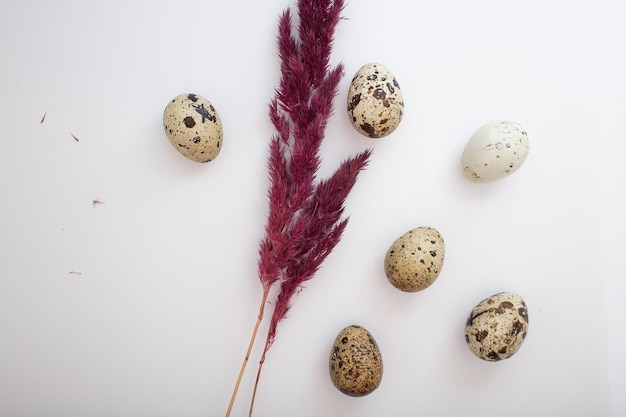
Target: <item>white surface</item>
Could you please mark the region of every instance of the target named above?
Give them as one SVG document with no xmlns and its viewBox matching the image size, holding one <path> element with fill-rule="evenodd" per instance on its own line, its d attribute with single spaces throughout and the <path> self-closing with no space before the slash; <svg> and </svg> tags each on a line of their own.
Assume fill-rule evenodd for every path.
<svg viewBox="0 0 626 417">
<path fill-rule="evenodd" d="M 361 175 L 346 205 L 351 221 L 340 245 L 297 299 L 268 356 L 257 399 L 255 416 L 566 416 L 623 416 L 626 412 L 624 252 L 626 248 L 623 117 L 626 113 L 624 3 L 617 1 L 575 2 L 450 1 L 422 2 L 352 0 L 338 28 L 332 63 L 345 62 L 346 72 L 324 145 L 322 175 L 328 175 L 343 158 L 367 147 L 375 147 L 371 165 Z M 275 43 L 277 17 L 289 1 L 78 2 L 11 1 L 0 14 L 0 113 L 2 149 L 0 153 L 0 251 L 0 415 L 5 416 L 218 416 L 224 414 L 257 312 L 261 294 L 256 274 L 256 258 L 266 213 L 266 147 L 272 131 L 266 111 L 279 77 Z M 463 324 L 474 303 L 503 289 L 521 293 L 529 306 L 530 328 L 526 343 L 513 358 L 497 364 L 474 358 L 463 341 Z M 391 136 L 375 142 L 359 136 L 345 117 L 344 104 L 350 78 L 359 67 L 370 61 L 382 62 L 398 77 L 407 108 L 402 124 Z M 483 122 L 505 117 L 521 123 L 530 134 L 531 151 L 523 167 L 509 178 L 490 184 L 473 184 L 463 178 L 459 161 L 466 140 Z M 161 113 L 170 98 L 186 91 L 204 95 L 215 104 L 225 125 L 224 147 L 218 158 L 206 166 L 187 161 L 172 148 L 161 129 Z M 421 225 L 435 226 L 446 239 L 446 262 L 437 283 L 420 294 L 401 294 L 387 282 L 381 265 L 388 246 L 406 230 Z M 340 329 L 353 322 L 367 327 L 379 342 L 386 370 L 380 388 L 365 398 L 347 398 L 332 386 L 326 369 L 331 342 Z M 260 342 L 243 382 L 233 416 L 246 415 Z"/>
</svg>

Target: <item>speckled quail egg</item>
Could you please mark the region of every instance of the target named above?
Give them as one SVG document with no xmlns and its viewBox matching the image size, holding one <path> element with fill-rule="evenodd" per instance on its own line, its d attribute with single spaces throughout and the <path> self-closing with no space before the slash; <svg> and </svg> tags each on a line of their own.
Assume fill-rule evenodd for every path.
<svg viewBox="0 0 626 417">
<path fill-rule="evenodd" d="M 222 123 L 218 113 L 212 104 L 204 97 L 194 94 L 182 94 L 171 100 L 164 110 L 163 123 L 166 135 L 174 147 L 183 155 L 191 160 L 198 162 L 209 162 L 217 157 L 221 149 L 223 137 Z"/>
<path fill-rule="evenodd" d="M 355 397 L 364 396 L 374 391 L 379 385 L 382 379 L 383 369 L 382 357 L 378 346 L 373 336 L 363 326 L 351 325 L 342 330 L 334 340 L 331 351 L 329 361 L 330 377 L 334 386 L 344 394 Z"/>
<path fill-rule="evenodd" d="M 350 84 L 348 95 L 347 110 L 351 123 L 360 134 L 372 138 L 382 138 L 392 133 L 398 126 L 402 119 L 404 107 L 403 96 L 399 84 L 393 74 L 384 66 L 378 63 L 369 63 L 360 68 L 356 73 Z"/>
<path fill-rule="evenodd" d="M 494 181 L 507 176 L 518 170 L 525 160 L 529 152 L 529 142 L 527 132 L 516 122 L 505 120 L 496 120 L 488 123 L 479 128 L 471 137 L 467 143 L 462 156 L 462 166 L 465 177 L 474 182 L 480 183 Z"/>
<path fill-rule="evenodd" d="M 390 283 L 400 290 L 407 292 L 417 292 L 429 287 L 438 277 L 443 265 L 445 250 L 444 240 L 439 232 L 434 227 L 418 227 L 407 232 L 400 237 L 391 245 L 386 254 L 384 262 L 385 273 Z"/>
<path fill-rule="evenodd" d="M 526 337 L 528 330 L 528 311 L 524 301 L 520 295 L 510 292 L 502 292 L 486 298 L 473 308 L 467 320 L 465 328 L 465 339 L 468 346 L 477 357 L 487 361 L 498 361 L 509 358 L 519 350 Z"/>
</svg>

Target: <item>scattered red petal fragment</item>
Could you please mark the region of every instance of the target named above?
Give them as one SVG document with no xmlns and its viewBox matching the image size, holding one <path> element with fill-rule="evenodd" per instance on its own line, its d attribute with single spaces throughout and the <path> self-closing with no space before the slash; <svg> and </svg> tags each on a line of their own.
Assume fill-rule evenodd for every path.
<svg viewBox="0 0 626 417">
<path fill-rule="evenodd" d="M 70 133 L 70 134 L 76 142 L 79 142 L 79 140 L 74 134 Z"/>
<path fill-rule="evenodd" d="M 44 124 L 43 123 L 46 117 L 47 112 L 46 111 L 41 119 L 40 124 Z"/>
<path fill-rule="evenodd" d="M 104 202 L 99 200 L 100 199 L 95 199 L 91 201 L 93 202 L 92 203 L 94 207 L 99 204 L 105 204 Z"/>
</svg>

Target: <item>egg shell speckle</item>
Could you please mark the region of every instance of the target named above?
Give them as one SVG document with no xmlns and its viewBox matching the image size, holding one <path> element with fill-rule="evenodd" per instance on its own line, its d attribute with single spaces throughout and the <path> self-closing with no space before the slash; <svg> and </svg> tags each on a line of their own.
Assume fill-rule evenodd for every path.
<svg viewBox="0 0 626 417">
<path fill-rule="evenodd" d="M 218 113 L 212 104 L 205 98 L 195 94 L 181 94 L 169 102 L 164 111 L 163 122 L 165 132 L 172 145 L 183 155 L 191 160 L 198 162 L 209 162 L 217 157 L 221 149 L 223 137 L 222 123 Z"/>
<path fill-rule="evenodd" d="M 330 377 L 334 386 L 346 395 L 357 397 L 368 395 L 378 387 L 382 379 L 383 369 L 382 357 L 378 346 L 373 336 L 363 327 L 356 325 L 352 325 L 343 329 L 337 336 L 333 343 L 330 355 L 329 364 Z"/>
<path fill-rule="evenodd" d="M 434 227 L 419 227 L 409 231 L 396 240 L 387 251 L 384 262 L 385 273 L 390 283 L 400 290 L 407 292 L 417 292 L 429 287 L 438 277 L 442 268 L 445 254 L 445 245 L 442 236 Z"/>
<path fill-rule="evenodd" d="M 519 350 L 527 335 L 528 329 L 528 313 L 526 304 L 520 295 L 510 292 L 502 292 L 486 298 L 473 308 L 467 320 L 465 328 L 465 339 L 468 346 L 477 357 L 487 361 L 498 361 L 509 358 Z"/>
<path fill-rule="evenodd" d="M 404 107 L 403 96 L 399 84 L 393 74 L 384 66 L 378 63 L 369 63 L 360 68 L 355 75 L 349 87 L 347 109 L 350 120 L 355 129 L 363 135 L 372 138 L 382 138 L 392 133 L 398 126 L 402 119 Z"/>
<path fill-rule="evenodd" d="M 515 122 L 506 120 L 496 120 L 488 123 L 479 128 L 468 141 L 462 155 L 461 163 L 465 177 L 474 182 L 481 183 L 494 181 L 507 176 L 518 170 L 525 160 L 529 152 L 529 144 L 528 135 L 521 125 Z"/>
</svg>

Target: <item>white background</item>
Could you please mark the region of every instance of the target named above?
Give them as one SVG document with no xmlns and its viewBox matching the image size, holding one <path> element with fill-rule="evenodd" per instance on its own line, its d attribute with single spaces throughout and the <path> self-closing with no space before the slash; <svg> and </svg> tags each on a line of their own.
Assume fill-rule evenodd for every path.
<svg viewBox="0 0 626 417">
<path fill-rule="evenodd" d="M 626 112 L 625 5 L 619 1 L 454 1 L 423 2 L 354 0 L 347 5 L 337 31 L 331 63 L 344 62 L 346 70 L 322 150 L 321 176 L 328 176 L 345 157 L 371 146 L 375 153 L 346 202 L 350 222 L 343 239 L 316 276 L 297 297 L 265 364 L 256 404 L 255 416 L 578 416 L 622 416 L 626 414 L 625 268 L 624 123 Z M 5 416 L 221 416 L 225 411 L 258 310 L 262 291 L 256 275 L 257 250 L 267 211 L 267 143 L 273 132 L 266 111 L 279 77 L 275 41 L 277 18 L 289 1 L 24 1 L 4 4 L 0 20 L 0 192 L 0 415 Z M 475 358 L 465 345 L 462 327 L 472 307 L 485 297 L 500 291 L 518 291 L 529 305 L 530 330 L 522 349 L 509 360 L 492 364 Z M 360 66 L 373 60 L 385 64 L 400 81 L 406 105 L 402 124 L 391 136 L 378 140 L 362 138 L 350 125 L 344 110 L 349 81 Z M 492 184 L 473 184 L 463 178 L 459 160 L 468 137 L 484 123 L 500 117 L 517 121 L 528 130 L 532 149 L 524 165 L 514 175 Z M 223 149 L 216 161 L 201 165 L 185 159 L 168 142 L 162 130 L 162 111 L 170 99 L 183 92 L 205 95 L 220 112 L 225 132 Z M 388 284 L 381 264 L 388 246 L 403 233 L 422 224 L 438 228 L 446 242 L 446 261 L 437 282 L 421 293 L 403 294 Z M 385 370 L 380 388 L 364 398 L 349 398 L 332 387 L 327 370 L 331 343 L 341 328 L 353 323 L 365 326 L 380 344 Z M 246 415 L 266 323 L 241 387 L 233 416 Z"/>
</svg>

